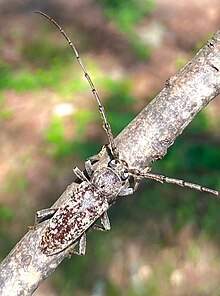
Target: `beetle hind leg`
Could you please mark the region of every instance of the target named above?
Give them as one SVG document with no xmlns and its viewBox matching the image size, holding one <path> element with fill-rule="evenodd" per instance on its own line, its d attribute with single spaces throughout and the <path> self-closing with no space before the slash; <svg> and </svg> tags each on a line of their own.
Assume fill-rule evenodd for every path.
<svg viewBox="0 0 220 296">
<path fill-rule="evenodd" d="M 67 250 L 68 251 L 68 255 L 66 255 L 70 258 L 72 254 L 75 254 L 80 256 L 84 256 L 86 252 L 86 233 L 83 233 L 83 234 L 80 238 L 78 242 L 78 250 L 75 249 L 75 244 L 74 246 L 70 246 Z"/>
<path fill-rule="evenodd" d="M 102 216 L 101 217 L 101 225 L 94 224 L 92 227 L 92 229 L 102 231 L 107 231 L 111 229 L 111 227 L 109 219 L 107 212 L 104 212 Z"/>
</svg>

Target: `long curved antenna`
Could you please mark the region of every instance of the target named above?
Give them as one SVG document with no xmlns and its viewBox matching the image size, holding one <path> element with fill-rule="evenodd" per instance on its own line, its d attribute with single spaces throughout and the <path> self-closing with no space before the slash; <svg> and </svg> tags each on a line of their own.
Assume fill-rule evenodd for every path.
<svg viewBox="0 0 220 296">
<path fill-rule="evenodd" d="M 89 84 L 93 94 L 97 102 L 101 116 L 103 123 L 103 127 L 107 135 L 109 142 L 109 143 L 113 157 L 117 159 L 119 158 L 119 153 L 114 141 L 114 139 L 110 124 L 108 123 L 105 111 L 103 105 L 102 105 L 97 91 L 92 81 L 90 76 L 87 71 L 80 57 L 76 48 L 65 32 L 62 28 L 56 21 L 46 14 L 40 11 L 35 11 L 35 13 L 37 13 L 45 17 L 51 21 L 59 30 L 69 44 L 69 45 L 74 53 L 81 68 Z"/>
</svg>

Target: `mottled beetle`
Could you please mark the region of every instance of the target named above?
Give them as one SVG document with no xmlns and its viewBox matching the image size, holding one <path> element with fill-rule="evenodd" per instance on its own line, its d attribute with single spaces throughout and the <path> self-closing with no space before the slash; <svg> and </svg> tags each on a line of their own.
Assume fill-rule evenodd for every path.
<svg viewBox="0 0 220 296">
<path fill-rule="evenodd" d="M 180 186 L 187 187 L 219 196 L 220 192 L 178 179 L 171 178 L 161 175 L 149 173 L 150 167 L 142 171 L 129 168 L 127 163 L 120 158 L 118 149 L 115 144 L 111 128 L 107 120 L 104 108 L 101 103 L 98 94 L 90 77 L 74 45 L 57 22 L 43 12 L 35 11 L 49 19 L 60 31 L 68 42 L 78 61 L 90 86 L 99 108 L 103 123 L 103 127 L 107 135 L 109 142 L 105 147 L 109 155 L 110 160 L 107 166 L 96 169 L 94 165 L 100 159 L 100 155 L 94 156 L 85 162 L 86 175 L 76 167 L 74 172 L 81 182 L 76 186 L 74 194 L 63 205 L 56 209 L 45 209 L 37 212 L 35 222 L 37 224 L 45 220 L 50 219 L 49 224 L 45 227 L 40 244 L 41 251 L 47 255 L 52 255 L 60 252 L 70 247 L 70 250 L 79 255 L 84 255 L 86 250 L 86 233 L 90 227 L 101 230 L 110 230 L 110 224 L 107 213 L 108 208 L 115 200 L 117 196 L 124 196 L 132 194 L 137 188 L 141 179 L 146 178 L 161 182 L 173 183 Z M 79 241 L 79 251 L 71 250 L 71 245 Z M 95 223 L 100 217 L 102 226 L 97 226 Z"/>
</svg>

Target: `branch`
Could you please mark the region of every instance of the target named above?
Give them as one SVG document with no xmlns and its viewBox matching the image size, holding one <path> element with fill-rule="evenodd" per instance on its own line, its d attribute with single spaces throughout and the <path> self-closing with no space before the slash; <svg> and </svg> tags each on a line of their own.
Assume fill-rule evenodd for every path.
<svg viewBox="0 0 220 296">
<path fill-rule="evenodd" d="M 178 74 L 168 79 L 164 88 L 158 95 L 120 134 L 116 139 L 116 143 L 119 148 L 120 154 L 120 158 L 126 160 L 130 167 L 137 168 L 144 168 L 152 162 L 162 158 L 166 154 L 167 150 L 201 109 L 207 105 L 212 99 L 220 93 L 220 30 L 214 36 Z M 67 255 L 67 251 L 51 256 L 44 255 L 39 248 L 39 244 L 44 227 L 49 221 L 44 221 L 35 231 L 31 230 L 24 236 L 0 265 L 0 295 L 8 296 L 19 295 L 32 295 L 42 281 L 50 274 Z M 67 188 L 62 195 L 52 207 L 57 207 L 63 203 L 63 201 L 72 196 L 77 185 L 76 183 L 71 183 Z M 106 164 L 108 160 L 108 156 L 104 154 L 97 166 Z"/>
</svg>

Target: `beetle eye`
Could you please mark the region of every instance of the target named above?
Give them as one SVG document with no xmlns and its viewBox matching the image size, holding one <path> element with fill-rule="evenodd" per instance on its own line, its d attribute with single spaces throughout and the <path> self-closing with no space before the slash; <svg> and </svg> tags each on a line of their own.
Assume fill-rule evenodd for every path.
<svg viewBox="0 0 220 296">
<path fill-rule="evenodd" d="M 129 174 L 127 170 L 125 170 L 121 172 L 121 178 L 124 182 L 129 176 Z"/>
<path fill-rule="evenodd" d="M 119 162 L 119 161 L 115 159 L 111 159 L 113 160 L 109 161 L 108 166 L 112 168 L 116 168 Z"/>
</svg>

